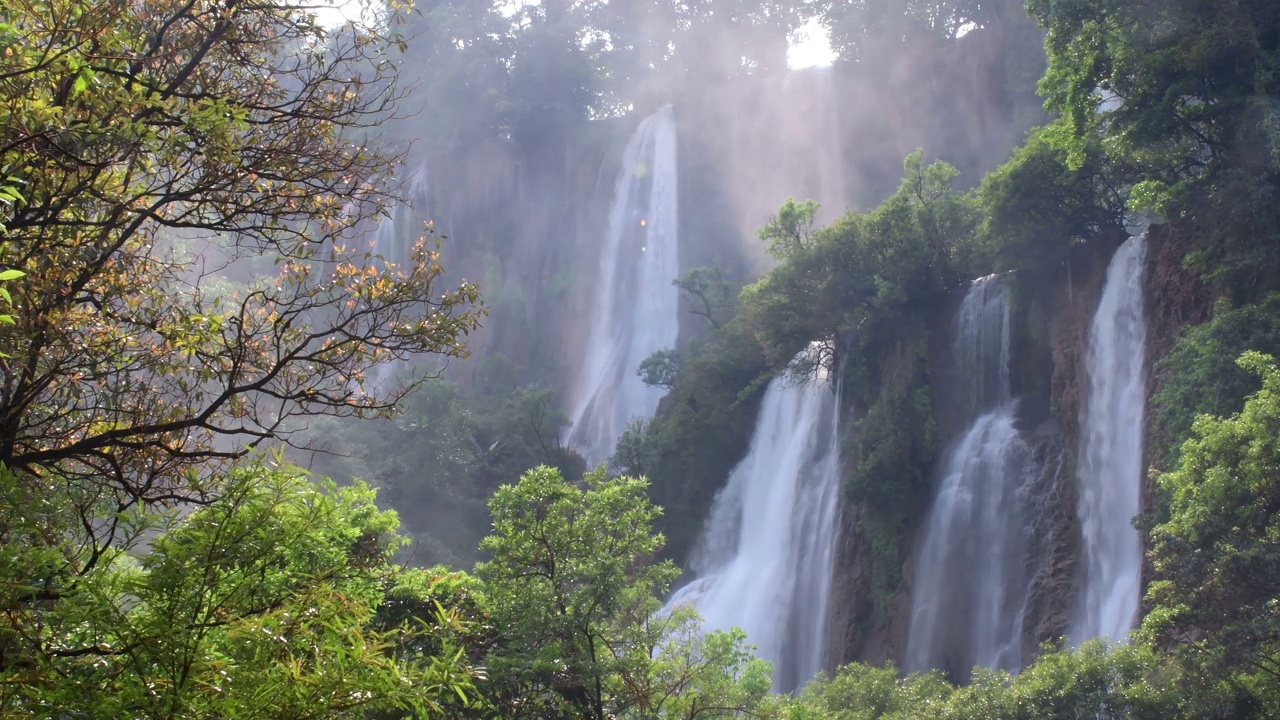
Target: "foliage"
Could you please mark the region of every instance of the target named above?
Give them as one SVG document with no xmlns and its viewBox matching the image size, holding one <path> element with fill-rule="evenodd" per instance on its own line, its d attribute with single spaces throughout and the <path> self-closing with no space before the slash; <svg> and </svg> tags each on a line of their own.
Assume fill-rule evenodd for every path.
<svg viewBox="0 0 1280 720">
<path fill-rule="evenodd" d="M 376 509 L 373 492 L 364 487 L 314 486 L 300 470 L 254 464 L 233 468 L 220 499 L 186 516 L 132 514 L 133 541 L 149 535 L 149 551 L 136 560 L 121 550 L 97 557 L 85 554 L 74 514 L 64 512 L 68 500 L 59 483 L 5 472 L 0 478 L 4 535 L 0 540 L 0 601 L 3 605 L 0 714 L 8 716 L 360 718 L 374 709 L 436 717 L 444 705 L 471 697 L 474 673 L 450 636 L 461 621 L 450 611 L 433 612 L 434 626 L 408 619 L 378 623 L 374 617 L 398 575 L 387 559 L 396 544 L 394 515 Z M 424 642 L 436 652 L 421 653 Z"/>
<path fill-rule="evenodd" d="M 1029 0 L 1028 9 L 1047 28 L 1048 69 L 1040 85 L 1048 109 L 1061 114 L 1065 131 L 1052 136 L 1073 169 L 1085 166 L 1092 147 L 1099 147 L 1122 181 L 1115 184 L 1132 208 L 1158 213 L 1189 224 L 1203 248 L 1193 260 L 1206 273 L 1251 301 L 1258 291 L 1270 289 L 1280 258 L 1275 251 L 1280 189 L 1280 109 L 1275 99 L 1280 88 L 1280 51 L 1275 41 L 1280 21 L 1280 9 L 1270 0 L 1137 0 Z"/>
<path fill-rule="evenodd" d="M 937 674 L 914 674 L 903 678 L 893 665 L 877 668 L 854 664 L 841 668 L 833 678 L 812 683 L 781 715 L 789 720 L 881 720 L 935 717 L 950 720 L 977 720 L 983 718 L 1073 720 L 1080 718 L 1176 718 L 1215 717 L 1195 714 L 1206 706 L 1193 706 L 1182 694 L 1190 687 L 1178 684 L 1179 678 L 1153 651 L 1142 647 L 1106 647 L 1095 640 L 1079 649 L 1048 651 L 1018 676 L 979 668 L 969 686 L 953 686 Z"/>
<path fill-rule="evenodd" d="M 650 647 L 651 617 L 658 608 L 657 598 L 679 572 L 670 562 L 651 562 L 664 540 L 650 528 L 659 511 L 645 499 L 645 481 L 626 477 L 607 479 L 600 469 L 585 476 L 581 488 L 564 481 L 557 471 L 543 466 L 525 473 L 517 484 L 501 486 L 490 502 L 494 531 L 480 546 L 493 558 L 478 564 L 475 573 L 484 581 L 490 615 L 498 638 L 487 663 L 495 681 L 491 693 L 506 717 L 609 717 L 636 701 L 626 698 L 626 687 L 615 687 L 615 677 L 632 675 L 638 657 L 631 646 Z"/>
<path fill-rule="evenodd" d="M 901 389 L 886 389 L 856 425 L 851 470 L 844 485 L 846 498 L 877 513 L 907 522 L 926 504 L 930 488 L 929 475 L 939 447 L 939 438 L 927 381 L 916 376 L 913 384 Z M 921 358 L 916 360 L 917 368 L 924 362 Z"/>
<path fill-rule="evenodd" d="M 555 465 L 568 477 L 579 477 L 585 469 L 583 461 L 556 441 L 564 419 L 554 412 L 552 391 L 539 387 L 490 388 L 496 392 L 487 397 L 474 389 L 464 390 L 448 379 L 436 377 L 405 398 L 399 418 L 371 420 L 329 418 L 312 426 L 308 444 L 324 450 L 313 455 L 312 468 L 317 474 L 345 481 L 359 477 L 380 489 L 380 499 L 398 511 L 412 544 L 404 561 L 417 565 L 447 564 L 457 568 L 470 568 L 478 558 L 478 546 L 490 524 L 487 502 L 491 494 L 505 481 L 541 464 Z"/>
<path fill-rule="evenodd" d="M 673 349 L 658 350 L 640 363 L 637 373 L 646 385 L 670 390 L 677 384 L 680 370 L 681 358 L 678 352 Z"/>
<path fill-rule="evenodd" d="M 901 348 L 884 366 L 884 373 L 877 384 L 878 392 L 862 415 L 855 419 L 849 441 L 842 487 L 842 498 L 860 509 L 856 523 L 857 530 L 870 546 L 875 567 L 871 578 L 872 616 L 874 624 L 883 625 L 890 621 L 893 599 L 901 585 L 901 570 L 905 559 L 902 550 L 911 530 L 929 503 L 933 467 L 942 445 L 935 417 L 927 366 L 927 342 L 922 338 Z"/>
<path fill-rule="evenodd" d="M 825 0 L 819 4 L 822 9 L 821 19 L 830 32 L 832 47 L 842 60 L 863 63 L 875 62 L 880 54 L 888 49 L 915 48 L 954 38 L 973 29 L 995 25 L 1007 20 L 1011 12 L 1017 12 L 1013 4 L 978 0 Z"/>
<path fill-rule="evenodd" d="M 0 460 L 17 471 L 98 487 L 76 511 L 101 543 L 109 543 L 120 513 L 136 503 L 205 501 L 219 466 L 286 432 L 299 415 L 386 415 L 415 383 L 365 384 L 368 367 L 420 353 L 465 354 L 462 338 L 477 325 L 475 286 L 441 292 L 437 256 L 425 243 L 405 266 L 389 267 L 350 245 L 358 226 L 379 216 L 393 199 L 380 189 L 397 158 L 366 140 L 398 98 L 395 64 L 386 54 L 399 40 L 377 25 L 328 33 L 293 3 L 152 2 L 141 9 L 127 4 L 56 0 L 47 4 L 5 4 L 0 22 L 0 112 L 4 152 L 0 162 L 25 190 L 8 218 L 0 265 L 27 273 L 10 284 L 17 322 L 0 330 L 12 359 L 0 368 L 7 391 L 0 401 Z"/>
<path fill-rule="evenodd" d="M 736 313 L 737 290 L 726 278 L 719 264 L 711 267 L 701 267 L 692 269 L 673 282 L 679 289 L 682 297 L 691 307 L 688 312 L 705 318 L 716 329 L 721 328 L 723 324 Z"/>
<path fill-rule="evenodd" d="M 1060 271 L 1071 245 L 1092 239 L 1107 230 L 1115 231 L 1123 227 L 1124 207 L 1110 170 L 1096 146 L 1089 147 L 1080 166 L 1073 168 L 1068 162 L 1067 154 L 1053 139 L 1068 131 L 1060 120 L 1033 132 L 1025 143 L 1015 151 L 1011 159 L 984 177 L 976 193 L 982 219 L 978 237 L 981 252 L 991 257 L 986 264 L 996 271 L 1017 270 L 1018 280 L 1033 284 Z"/>
<path fill-rule="evenodd" d="M 618 475 L 647 476 L 656 461 L 649 442 L 648 434 L 652 420 L 647 418 L 636 418 L 629 422 L 617 443 L 614 452 L 608 463 L 609 472 Z"/>
<path fill-rule="evenodd" d="M 705 632 L 698 617 L 686 609 L 677 609 L 664 623 L 663 634 L 652 652 L 653 658 L 644 681 L 648 688 L 639 695 L 635 716 L 674 718 L 693 720 L 753 716 L 769 705 L 773 668 L 769 663 L 753 656 L 745 634 L 741 629 Z M 640 652 L 651 648 L 639 647 Z"/>
<path fill-rule="evenodd" d="M 23 277 L 26 274 L 21 271 L 11 269 L 0 271 L 0 283 L 6 283 Z M 12 305 L 12 296 L 7 288 L 0 284 L 0 300 L 2 298 L 7 308 Z M 13 315 L 8 313 L 0 314 L 0 325 L 13 325 L 15 322 Z M 11 357 L 8 353 L 0 352 L 0 359 Z"/>
<path fill-rule="evenodd" d="M 1050 65 L 1041 85 L 1050 109 L 1063 115 L 1074 131 L 1073 160 L 1082 160 L 1080 143 L 1095 130 L 1105 132 L 1108 154 L 1140 162 L 1150 181 L 1170 183 L 1198 175 L 1214 163 L 1240 161 L 1246 153 L 1254 158 L 1249 161 L 1280 169 L 1280 136 L 1266 130 L 1274 125 L 1277 47 L 1273 41 L 1280 22 L 1280 9 L 1266 0 L 1230 0 L 1222 4 L 1194 0 L 1070 0 L 1054 2 L 1031 0 L 1027 9 L 1049 29 L 1046 45 Z"/>
<path fill-rule="evenodd" d="M 484 684 L 494 716 L 506 718 L 533 717 L 663 717 L 710 720 L 751 714 L 768 702 L 773 667 L 752 655 L 741 630 L 703 632 L 701 619 L 685 607 L 660 615 L 658 598 L 678 572 L 669 561 L 653 561 L 664 539 L 650 527 L 660 511 L 645 498 L 645 480 L 626 477 L 607 478 L 600 469 L 587 475 L 579 486 L 564 481 L 555 470 L 544 467 L 527 472 L 516 485 L 503 486 L 491 501 L 495 532 L 482 543 L 493 559 L 477 565 L 477 576 L 483 580 L 484 606 L 493 634 L 486 657 L 492 680 Z"/>
<path fill-rule="evenodd" d="M 813 233 L 815 215 L 819 207 L 818 201 L 810 200 L 798 203 L 789 197 L 782 205 L 776 215 L 770 218 L 757 232 L 759 239 L 766 243 L 766 250 L 778 260 L 785 260 L 798 253 L 805 251 Z"/>
<path fill-rule="evenodd" d="M 976 220 L 970 201 L 950 187 L 956 171 L 945 163 L 924 164 L 921 151 L 910 155 L 904 163 L 905 175 L 897 193 L 868 214 L 851 213 L 807 238 L 802 231 L 809 208 L 800 213 L 794 203 L 778 216 L 794 219 L 794 235 L 776 230 L 762 234 L 773 242 L 775 235 L 791 239 L 780 246 L 785 262 L 742 294 L 743 313 L 764 348 L 772 366 L 781 368 L 814 338 L 852 337 L 857 344 L 853 357 L 874 367 L 875 360 L 857 351 L 869 349 L 887 352 L 897 335 L 920 322 L 958 280 L 964 269 L 957 266 L 959 260 L 970 254 L 963 247 L 971 238 Z"/>
<path fill-rule="evenodd" d="M 1240 413 L 1227 417 L 1199 416 L 1193 425 L 1194 436 L 1183 445 L 1178 466 L 1158 479 L 1162 489 L 1171 497 L 1170 518 L 1153 529 L 1151 555 L 1158 580 L 1149 588 L 1148 599 L 1154 606 L 1143 629 L 1189 662 L 1219 673 L 1238 673 L 1263 707 L 1275 708 L 1280 699 L 1280 619 L 1274 610 L 1280 599 L 1280 425 L 1280 371 L 1271 357 L 1250 351 L 1240 357 L 1240 366 L 1262 377 L 1262 388 L 1248 399 Z"/>
<path fill-rule="evenodd" d="M 1166 356 L 1157 363 L 1155 369 L 1161 380 L 1160 391 L 1153 396 L 1156 420 L 1165 443 L 1162 453 L 1166 461 L 1175 461 L 1180 443 L 1190 437 L 1194 419 L 1202 414 L 1224 417 L 1237 413 L 1243 408 L 1246 398 L 1262 387 L 1258 374 L 1243 367 L 1233 360 L 1249 349 L 1280 356 L 1280 295 L 1271 295 L 1263 303 L 1231 309 L 1225 301 L 1219 301 L 1211 321 L 1189 328 Z"/>
</svg>

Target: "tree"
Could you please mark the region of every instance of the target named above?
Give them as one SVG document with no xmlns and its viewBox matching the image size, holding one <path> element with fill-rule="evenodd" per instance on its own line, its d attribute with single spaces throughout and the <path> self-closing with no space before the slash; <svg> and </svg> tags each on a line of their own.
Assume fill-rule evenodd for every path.
<svg viewBox="0 0 1280 720">
<path fill-rule="evenodd" d="M 423 244 L 406 266 L 384 266 L 363 247 L 358 233 L 395 199 L 385 188 L 396 159 L 368 139 L 399 98 L 392 50 L 399 39 L 374 25 L 328 32 L 294 3 L 241 3 L 234 0 L 162 0 L 141 5 L 55 0 L 41 4 L 6 3 L 0 16 L 0 164 L 24 190 L 8 218 L 0 265 L 27 273 L 10 285 L 17 323 L 0 329 L 11 358 L 0 364 L 0 461 L 16 471 L 89 491 L 77 507 L 96 547 L 111 543 L 120 513 L 138 503 L 206 501 L 210 487 L 186 471 L 212 477 L 219 464 L 273 438 L 287 438 L 292 418 L 318 414 L 387 414 L 415 383 L 366 383 L 368 367 L 420 353 L 465 354 L 461 338 L 477 325 L 475 286 L 441 292 L 438 256 Z"/>
<path fill-rule="evenodd" d="M 1247 400 L 1241 413 L 1228 417 L 1200 416 L 1193 424 L 1194 437 L 1183 444 L 1177 469 L 1158 478 L 1162 490 L 1170 496 L 1169 520 L 1153 528 L 1151 556 L 1158 580 L 1149 588 L 1148 599 L 1154 606 L 1144 624 L 1144 631 L 1191 662 L 1227 676 L 1239 674 L 1257 696 L 1258 707 L 1275 708 L 1280 700 L 1280 618 L 1275 611 L 1280 599 L 1280 442 L 1280 370 L 1270 356 L 1249 352 L 1240 357 L 1240 365 L 1262 376 L 1262 388 Z"/>
<path fill-rule="evenodd" d="M 635 647 L 634 652 L 646 652 L 651 662 L 640 659 L 639 666 L 648 668 L 648 674 L 639 678 L 643 683 L 635 688 L 636 717 L 679 718 L 683 720 L 707 720 L 760 716 L 759 709 L 771 708 L 772 664 L 752 655 L 745 632 L 739 629 L 706 632 L 699 617 L 688 608 L 678 608 L 663 622 L 663 634 L 656 645 Z"/>
<path fill-rule="evenodd" d="M 1006 21 L 1022 9 L 1015 0 L 823 0 L 821 17 L 830 34 L 832 47 L 842 60 L 856 62 L 874 62 L 885 52 L 900 51 L 901 46 L 912 46 L 949 40 L 976 28 L 987 27 Z"/>
<path fill-rule="evenodd" d="M 524 474 L 517 484 L 502 486 L 490 501 L 495 531 L 480 545 L 493 559 L 477 564 L 476 573 L 485 584 L 489 612 L 497 637 L 486 663 L 495 682 L 490 691 L 504 717 L 572 717 L 602 720 L 636 704 L 634 679 L 647 676 L 649 654 L 661 633 L 661 623 L 651 620 L 659 606 L 657 598 L 679 572 L 670 561 L 652 562 L 664 539 L 650 528 L 659 511 L 645 498 L 646 481 L 627 477 L 607 479 L 601 469 L 587 474 L 579 487 L 564 481 L 557 471 L 543 466 Z"/>
<path fill-rule="evenodd" d="M 476 441 L 478 413 L 450 380 L 439 378 L 430 381 L 405 398 L 400 416 L 388 419 L 324 418 L 312 424 L 310 444 L 324 449 L 313 456 L 309 469 L 343 483 L 359 477 L 379 490 L 379 500 L 399 513 L 403 533 L 414 541 L 405 562 L 428 566 L 442 563 L 469 569 L 476 559 L 477 547 L 489 523 L 486 500 L 496 485 L 483 473 L 486 456 Z"/>
<path fill-rule="evenodd" d="M 1029 0 L 1027 9 L 1047 30 L 1048 69 L 1039 86 L 1049 110 L 1061 114 L 1065 131 L 1052 136 L 1073 170 L 1085 166 L 1092 148 L 1101 148 L 1114 169 L 1115 184 L 1130 207 L 1186 224 L 1185 231 L 1202 247 L 1187 260 L 1247 303 L 1273 288 L 1280 261 L 1276 230 L 1280 219 L 1280 76 L 1274 71 L 1280 61 L 1280 6 L 1269 0 Z"/>
<path fill-rule="evenodd" d="M 404 533 L 414 541 L 404 560 L 415 565 L 447 564 L 457 568 L 471 568 L 479 554 L 478 545 L 490 526 L 487 500 L 500 485 L 541 464 L 556 466 L 566 478 L 579 478 L 585 471 L 585 461 L 555 440 L 565 421 L 556 411 L 553 391 L 536 386 L 514 387 L 485 399 L 475 388 L 462 388 L 444 377 L 430 380 L 404 399 L 399 416 L 386 419 L 322 418 L 310 425 L 308 443 L 324 451 L 313 454 L 310 469 L 341 482 L 359 478 L 379 489 L 379 499 L 399 512 Z"/>
<path fill-rule="evenodd" d="M 1280 354 L 1280 294 L 1272 294 L 1258 304 L 1234 308 L 1224 299 L 1217 302 L 1211 321 L 1187 329 L 1156 367 L 1160 377 L 1159 392 L 1152 397 L 1157 422 L 1165 447 L 1160 448 L 1165 470 L 1171 467 L 1182 443 L 1191 438 L 1194 421 L 1200 415 L 1227 417 L 1240 413 L 1249 397 L 1262 388 L 1262 379 L 1258 373 L 1238 364 L 1238 358 L 1250 349 L 1275 356 Z"/>
<path fill-rule="evenodd" d="M 650 445 L 649 432 L 650 418 L 635 418 L 630 421 L 616 444 L 614 452 L 608 463 L 609 470 L 617 475 L 646 476 L 650 471 L 654 460 Z"/>
<path fill-rule="evenodd" d="M 0 513 L 4 530 L 0 543 L 0 604 L 5 610 L 0 626 L 0 716 L 310 718 L 365 718 L 371 710 L 439 717 L 443 706 L 472 698 L 475 673 L 452 636 L 465 628 L 457 611 L 440 609 L 423 619 L 378 614 L 393 590 L 402 599 L 407 587 L 420 586 L 387 561 L 397 544 L 395 515 L 379 510 L 368 487 L 315 485 L 298 469 L 252 464 L 232 469 L 222 496 L 191 515 L 132 513 L 133 540 L 85 570 L 82 544 L 66 538 L 82 532 L 61 493 L 43 491 L 7 472 L 0 474 Z M 126 549 L 137 550 L 146 535 L 150 551 L 137 560 Z"/>
<path fill-rule="evenodd" d="M 814 200 L 799 202 L 788 198 L 773 217 L 769 218 L 757 232 L 758 237 L 765 242 L 767 251 L 777 259 L 784 260 L 806 250 L 813 232 L 816 213 L 820 204 Z"/>
<path fill-rule="evenodd" d="M 671 390 L 678 382 L 682 359 L 678 351 L 669 348 L 655 351 L 641 363 L 636 373 L 646 385 Z"/>
<path fill-rule="evenodd" d="M 1114 162 L 1108 162 L 1096 141 L 1087 146 L 1084 161 L 1073 168 L 1060 144 L 1054 139 L 1068 130 L 1060 119 L 1033 132 L 1010 160 L 983 178 L 976 195 L 981 211 L 979 244 L 990 257 L 989 265 L 1001 271 L 1016 269 L 1018 278 L 1029 285 L 1059 271 L 1073 244 L 1090 240 L 1108 231 L 1117 234 L 1123 230 L 1125 207 L 1120 185 L 1125 176 Z"/>
<path fill-rule="evenodd" d="M 1276 32 L 1280 25 L 1280 8 L 1267 0 L 1227 0 L 1221 3 L 1198 0 L 1030 0 L 1027 10 L 1048 29 L 1046 48 L 1050 65 L 1041 85 L 1049 109 L 1062 114 L 1074 131 L 1077 151 L 1095 131 L 1106 134 L 1110 153 L 1140 162 L 1155 179 L 1169 184 L 1200 173 L 1215 162 L 1240 160 L 1264 165 L 1274 172 L 1280 165 L 1280 133 L 1276 133 L 1277 109 L 1274 98 L 1278 80 L 1272 70 L 1277 57 Z"/>
<path fill-rule="evenodd" d="M 677 286 L 686 302 L 691 305 L 690 313 L 704 317 L 714 328 L 719 329 L 736 311 L 736 294 L 733 287 L 725 278 L 722 270 L 718 265 L 710 267 L 694 268 L 672 282 Z"/>
</svg>

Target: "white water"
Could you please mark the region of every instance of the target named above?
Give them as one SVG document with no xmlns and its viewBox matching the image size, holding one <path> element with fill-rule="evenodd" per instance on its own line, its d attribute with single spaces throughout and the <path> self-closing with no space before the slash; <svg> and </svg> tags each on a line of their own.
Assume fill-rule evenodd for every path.
<svg viewBox="0 0 1280 720">
<path fill-rule="evenodd" d="M 912 588 L 912 607 L 904 666 L 909 671 L 943 670 L 963 681 L 975 665 L 1018 671 L 1022 665 L 1022 628 L 1030 586 L 1029 558 L 1030 486 L 1037 478 L 1028 447 L 1015 426 L 1016 403 L 1011 399 L 1009 366 L 1010 356 L 1010 295 L 997 275 L 975 280 L 958 313 L 954 353 L 961 405 L 972 424 L 947 456 L 938 492 L 926 520 Z"/>
<path fill-rule="evenodd" d="M 690 602 L 703 617 L 707 628 L 724 630 L 736 626 L 745 630 L 758 655 L 774 664 L 774 688 L 785 691 L 795 689 L 827 667 L 829 607 L 839 509 L 839 386 L 833 390 L 823 377 L 817 384 L 790 385 L 782 377 L 771 382 L 764 397 L 749 453 L 735 469 L 716 500 L 692 569 L 698 579 L 673 594 L 664 611 Z"/>
<path fill-rule="evenodd" d="M 1142 478 L 1142 433 L 1145 395 L 1143 366 L 1145 355 L 1146 325 L 1144 314 L 1143 289 L 1146 236 L 1132 237 L 1118 249 L 1109 266 L 1100 302 L 1091 326 L 1087 362 L 1088 388 L 1081 425 L 1078 514 L 1081 523 L 1083 579 L 1077 612 L 1069 634 L 1075 643 L 1099 636 L 1123 642 L 1138 616 L 1142 562 L 1141 539 L 1131 520 L 1139 513 Z"/>
<path fill-rule="evenodd" d="M 390 217 L 382 219 L 373 230 L 372 253 L 387 262 L 402 265 L 407 264 L 418 241 L 427 234 L 426 224 L 429 219 L 430 195 L 431 188 L 428 169 L 422 164 L 410 177 L 403 187 L 404 202 L 398 204 L 392 209 Z"/>
<path fill-rule="evenodd" d="M 671 283 L 678 275 L 676 127 L 672 108 L 668 105 L 642 121 L 624 151 L 603 245 L 584 361 L 570 398 L 573 409 L 566 442 L 594 464 L 609 458 L 619 437 L 633 418 L 652 416 L 664 391 L 644 385 L 636 373 L 640 363 L 652 353 L 675 346 L 678 326 L 678 291 Z"/>
</svg>

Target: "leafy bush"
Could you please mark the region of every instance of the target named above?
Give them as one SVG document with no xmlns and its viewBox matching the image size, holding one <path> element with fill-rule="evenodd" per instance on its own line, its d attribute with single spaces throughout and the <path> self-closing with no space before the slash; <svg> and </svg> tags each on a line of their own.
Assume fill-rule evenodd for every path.
<svg viewBox="0 0 1280 720">
<path fill-rule="evenodd" d="M 1268 296 L 1261 304 L 1230 309 L 1225 301 L 1220 301 L 1211 321 L 1188 329 L 1165 358 L 1155 365 L 1155 372 L 1161 376 L 1161 389 L 1153 398 L 1156 419 L 1163 441 L 1161 453 L 1169 464 L 1176 461 L 1179 445 L 1190 436 L 1194 419 L 1202 414 L 1224 417 L 1240 411 L 1249 395 L 1257 391 L 1263 385 L 1258 375 L 1238 365 L 1234 359 L 1250 349 L 1280 356 L 1280 294 Z"/>
</svg>

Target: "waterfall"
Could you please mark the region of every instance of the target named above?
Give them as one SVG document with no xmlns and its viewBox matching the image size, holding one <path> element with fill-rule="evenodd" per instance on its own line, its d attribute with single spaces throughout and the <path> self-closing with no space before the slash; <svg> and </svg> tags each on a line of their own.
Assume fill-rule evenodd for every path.
<svg viewBox="0 0 1280 720">
<path fill-rule="evenodd" d="M 389 217 L 381 219 L 372 232 L 372 253 L 387 262 L 402 265 L 408 263 L 414 246 L 426 233 L 426 223 L 430 217 L 431 187 L 427 168 L 424 164 L 412 173 L 403 187 L 404 201 L 394 206 Z"/>
<path fill-rule="evenodd" d="M 747 457 L 735 468 L 715 502 L 691 570 L 697 579 L 674 593 L 665 610 L 691 603 L 704 619 L 705 627 L 717 629 L 742 628 L 759 656 L 774 663 L 774 688 L 785 692 L 799 687 L 827 666 L 829 606 L 839 510 L 839 384 L 832 390 L 823 372 L 816 383 L 793 384 L 781 377 L 772 381 L 766 392 Z"/>
<path fill-rule="evenodd" d="M 1016 406 L 1010 388 L 1010 297 L 1001 277 L 992 276 L 973 281 L 957 316 L 954 349 L 956 379 L 961 408 L 972 424 L 946 456 L 938 492 L 926 519 L 915 567 L 910 621 L 904 665 L 908 671 L 943 670 L 963 681 L 975 665 L 1016 671 L 1021 669 L 1023 624 L 1033 573 L 1031 569 L 1035 510 L 1030 504 L 1042 474 L 1015 424 Z"/>
<path fill-rule="evenodd" d="M 1131 521 L 1139 513 L 1142 478 L 1142 433 L 1144 413 L 1144 372 L 1146 328 L 1143 295 L 1146 236 L 1136 236 L 1126 241 L 1116 252 L 1108 268 L 1102 295 L 1090 329 L 1087 362 L 1088 391 L 1082 412 L 1078 511 L 1082 532 L 1083 583 L 1070 636 L 1077 643 L 1098 636 L 1122 642 L 1135 623 L 1139 609 L 1142 551 L 1140 536 Z"/>
<path fill-rule="evenodd" d="M 565 440 L 593 463 L 606 459 L 630 420 L 652 415 L 663 393 L 660 389 L 644 385 L 636 373 L 641 361 L 658 350 L 675 347 L 678 325 L 678 291 L 671 283 L 678 275 L 676 131 L 672 106 L 668 105 L 642 121 L 625 147 L 604 239 L 583 364 L 571 394 L 571 424 Z"/>
</svg>

